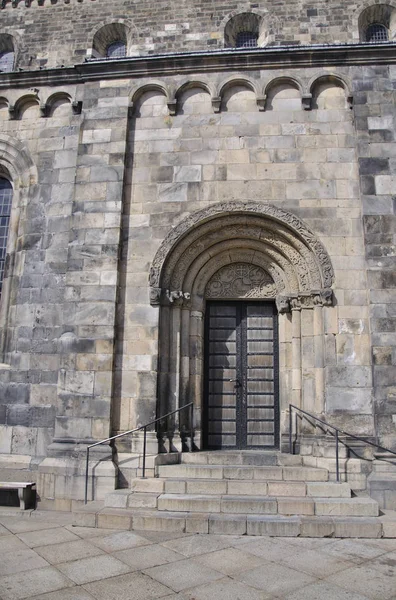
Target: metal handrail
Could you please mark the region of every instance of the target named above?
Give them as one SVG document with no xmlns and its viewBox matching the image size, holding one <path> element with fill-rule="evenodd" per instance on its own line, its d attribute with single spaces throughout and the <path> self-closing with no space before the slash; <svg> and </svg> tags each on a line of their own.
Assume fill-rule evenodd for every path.
<svg viewBox="0 0 396 600">
<path fill-rule="evenodd" d="M 193 447 L 194 429 L 193 424 L 193 401 L 183 406 L 146 424 L 125 432 L 110 437 L 87 446 L 85 480 L 85 491 L 84 504 L 87 504 L 88 490 L 89 450 L 94 447 L 111 441 L 141 430 L 144 429 L 143 448 L 143 457 L 142 478 L 145 478 L 146 462 L 146 440 L 147 428 L 177 413 L 179 413 L 183 410 L 190 407 L 190 417 L 191 439 L 191 451 Z"/>
<path fill-rule="evenodd" d="M 340 483 L 339 462 L 339 434 L 342 434 L 372 446 L 396 456 L 396 452 L 373 442 L 345 431 L 335 426 L 330 424 L 314 415 L 292 404 L 289 404 L 289 450 L 290 454 L 294 454 L 294 447 L 292 439 L 293 435 L 293 409 L 305 416 L 315 420 L 316 421 L 335 431 L 336 447 L 336 481 Z M 296 424 L 296 436 L 297 434 L 297 422 Z"/>
</svg>

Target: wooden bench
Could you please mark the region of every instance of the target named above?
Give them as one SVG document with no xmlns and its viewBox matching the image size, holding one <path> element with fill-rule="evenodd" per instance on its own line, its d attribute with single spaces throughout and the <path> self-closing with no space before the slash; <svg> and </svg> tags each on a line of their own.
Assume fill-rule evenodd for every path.
<svg viewBox="0 0 396 600">
<path fill-rule="evenodd" d="M 0 491 L 16 491 L 16 489 L 18 493 L 19 505 L 21 510 L 35 507 L 36 491 L 35 489 L 36 483 L 32 482 L 0 482 Z"/>
</svg>

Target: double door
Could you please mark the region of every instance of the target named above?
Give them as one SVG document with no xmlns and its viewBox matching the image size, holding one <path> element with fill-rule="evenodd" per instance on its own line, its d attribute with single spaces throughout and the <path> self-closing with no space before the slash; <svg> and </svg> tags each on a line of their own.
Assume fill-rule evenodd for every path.
<svg viewBox="0 0 396 600">
<path fill-rule="evenodd" d="M 203 421 L 204 444 L 207 449 L 244 449 L 279 448 L 278 364 L 278 344 L 277 317 L 274 302 L 208 302 L 206 313 L 205 336 L 205 375 Z"/>
</svg>

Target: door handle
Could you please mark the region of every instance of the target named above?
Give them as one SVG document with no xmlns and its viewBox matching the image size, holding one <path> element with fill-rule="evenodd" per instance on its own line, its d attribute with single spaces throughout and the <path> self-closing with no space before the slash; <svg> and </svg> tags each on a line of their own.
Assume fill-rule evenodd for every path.
<svg viewBox="0 0 396 600">
<path fill-rule="evenodd" d="M 237 378 L 233 379 L 235 378 L 232 378 L 228 380 L 231 382 L 235 382 L 236 384 L 236 386 L 240 386 L 241 385 L 239 379 Z"/>
</svg>

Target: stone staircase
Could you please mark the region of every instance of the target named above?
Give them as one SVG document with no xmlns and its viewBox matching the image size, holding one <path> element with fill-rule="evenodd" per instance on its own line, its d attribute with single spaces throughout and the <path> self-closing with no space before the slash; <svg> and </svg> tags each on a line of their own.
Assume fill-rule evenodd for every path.
<svg viewBox="0 0 396 600">
<path fill-rule="evenodd" d="M 104 502 L 92 502 L 74 512 L 74 525 L 140 530 L 249 535 L 324 537 L 393 537 L 396 533 L 395 524 L 380 516 L 378 503 L 370 497 L 352 495 L 350 484 L 329 481 L 329 471 L 325 468 L 305 466 L 302 457 L 277 452 L 224 451 L 181 454 L 179 464 L 157 466 L 158 477 L 147 479 L 132 479 L 130 489 L 117 490 L 107 495 Z"/>
</svg>

